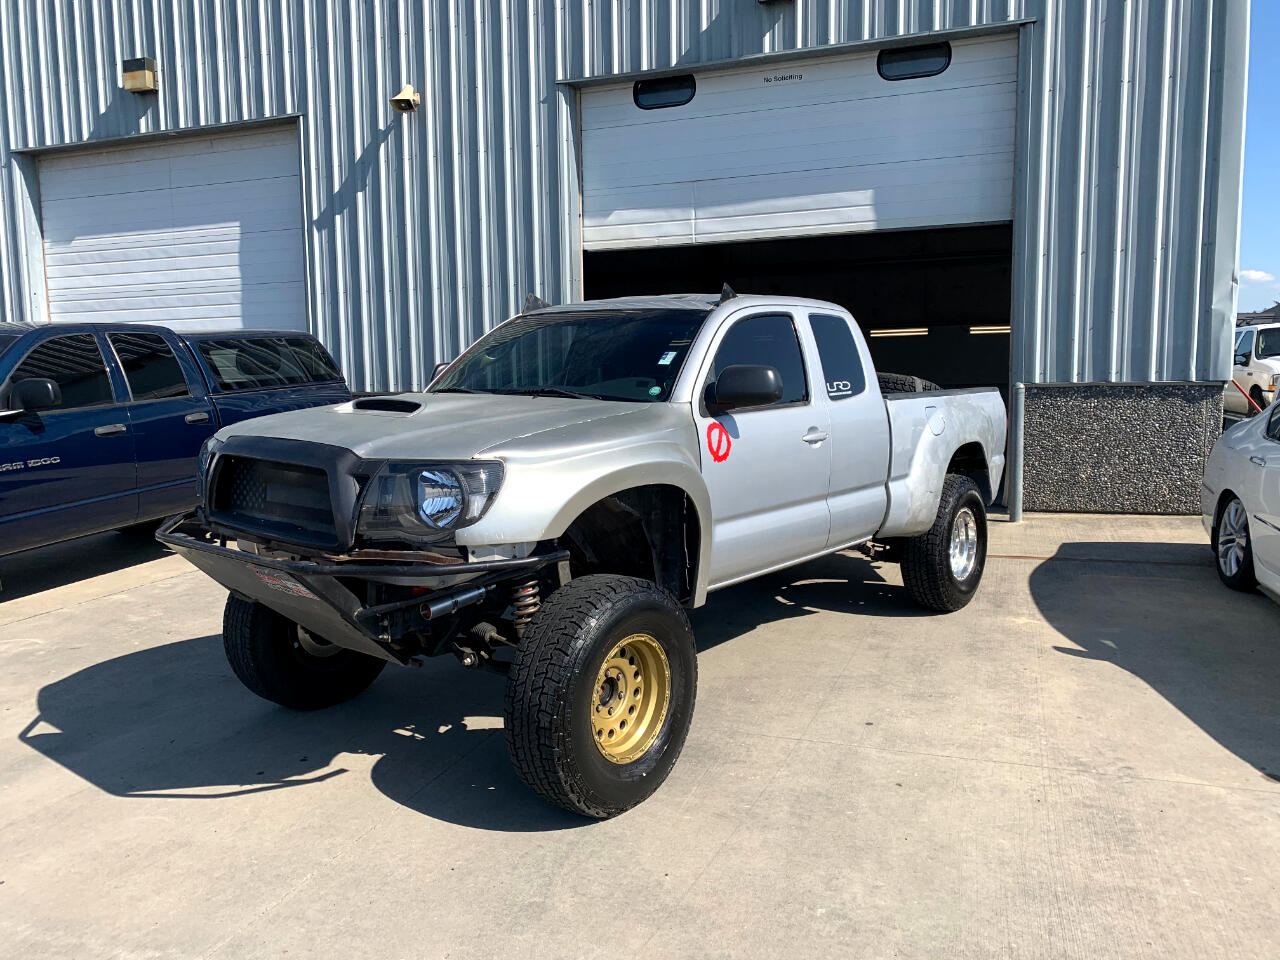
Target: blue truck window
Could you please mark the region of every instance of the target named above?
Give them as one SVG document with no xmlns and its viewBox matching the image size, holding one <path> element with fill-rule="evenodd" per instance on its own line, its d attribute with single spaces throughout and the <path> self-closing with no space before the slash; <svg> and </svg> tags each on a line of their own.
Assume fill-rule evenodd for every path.
<svg viewBox="0 0 1280 960">
<path fill-rule="evenodd" d="M 866 385 L 861 356 L 847 321 L 839 316 L 820 314 L 810 314 L 810 322 L 818 349 L 829 399 L 839 400 L 858 395 L 864 390 Z"/>
<path fill-rule="evenodd" d="M 169 345 L 161 335 L 141 333 L 111 333 L 108 338 L 125 372 L 133 401 L 140 401 L 189 396 L 189 388 L 181 367 Z"/>
<path fill-rule="evenodd" d="M 91 333 L 58 337 L 44 342 L 33 349 L 19 364 L 10 378 L 10 385 L 29 378 L 47 378 L 57 383 L 61 391 L 61 402 L 58 409 L 69 409 L 114 403 L 114 397 L 106 367 L 95 337 Z"/>
<path fill-rule="evenodd" d="M 199 348 L 222 391 L 285 387 L 340 379 L 341 375 L 318 344 L 305 338 L 258 337 L 254 338 L 219 338 L 199 341 Z"/>
</svg>

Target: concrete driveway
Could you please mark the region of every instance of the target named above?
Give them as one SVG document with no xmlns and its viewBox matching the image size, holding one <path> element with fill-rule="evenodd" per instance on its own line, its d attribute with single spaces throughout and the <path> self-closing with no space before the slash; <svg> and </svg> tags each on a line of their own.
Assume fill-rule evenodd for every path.
<svg viewBox="0 0 1280 960">
<path fill-rule="evenodd" d="M 0 955 L 16 957 L 922 957 L 1280 957 L 1280 607 L 1221 587 L 1196 519 L 1036 516 L 1019 526 L 995 522 L 987 579 L 975 603 L 955 616 L 923 615 L 906 601 L 896 568 L 838 556 L 719 593 L 693 618 L 701 649 L 699 699 L 690 740 L 672 777 L 651 801 L 612 822 L 590 824 L 542 805 L 509 772 L 500 730 L 502 680 L 438 659 L 420 670 L 390 669 L 361 699 L 322 714 L 292 714 L 251 697 L 232 676 L 220 649 L 221 590 L 176 558 L 113 533 L 0 562 Z"/>
</svg>

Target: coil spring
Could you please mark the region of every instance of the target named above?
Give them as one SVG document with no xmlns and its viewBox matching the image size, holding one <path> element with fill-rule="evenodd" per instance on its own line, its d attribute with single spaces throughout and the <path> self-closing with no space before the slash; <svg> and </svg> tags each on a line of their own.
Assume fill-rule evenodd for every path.
<svg viewBox="0 0 1280 960">
<path fill-rule="evenodd" d="M 517 636 L 522 636 L 525 629 L 540 608 L 540 583 L 536 578 L 517 585 L 513 588 L 511 604 L 513 609 L 512 620 Z"/>
</svg>

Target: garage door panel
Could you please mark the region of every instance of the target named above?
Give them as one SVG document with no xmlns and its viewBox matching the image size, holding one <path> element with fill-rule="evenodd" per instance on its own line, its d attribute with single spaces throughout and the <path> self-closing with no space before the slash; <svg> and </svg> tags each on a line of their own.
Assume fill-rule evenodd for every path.
<svg viewBox="0 0 1280 960">
<path fill-rule="evenodd" d="M 749 235 L 755 228 L 771 236 L 845 230 L 896 229 L 914 225 L 1001 222 L 1012 218 L 1017 57 L 1015 37 L 955 41 L 951 66 L 936 77 L 896 82 L 882 80 L 873 53 L 699 75 L 696 97 L 684 107 L 644 111 L 632 104 L 630 84 L 587 91 L 583 96 L 583 239 L 585 248 L 675 244 Z M 672 201 L 688 186 L 692 210 Z M 936 218 L 921 220 L 921 205 L 934 204 Z M 767 76 L 803 78 L 766 84 Z"/>
<path fill-rule="evenodd" d="M 302 234 L 301 189 L 296 131 L 293 127 L 117 147 L 49 158 L 40 165 L 42 215 L 50 312 L 52 319 L 93 319 L 237 326 L 305 327 L 305 251 Z"/>
<path fill-rule="evenodd" d="M 836 106 L 843 103 L 895 99 L 906 94 L 930 94 L 940 91 L 979 88 L 1009 81 L 1016 76 L 1016 41 L 1008 37 L 991 40 L 954 42 L 952 63 L 944 72 L 933 77 L 888 83 L 876 72 L 874 53 L 757 67 L 696 74 L 696 96 L 688 105 L 676 109 L 682 117 L 694 120 L 789 110 L 818 103 Z M 670 110 L 639 111 L 633 104 L 630 84 L 620 89 L 624 96 L 598 98 L 591 90 L 582 102 L 582 130 L 588 132 L 608 127 L 643 126 Z M 798 75 L 803 79 L 766 83 L 765 77 Z"/>
</svg>

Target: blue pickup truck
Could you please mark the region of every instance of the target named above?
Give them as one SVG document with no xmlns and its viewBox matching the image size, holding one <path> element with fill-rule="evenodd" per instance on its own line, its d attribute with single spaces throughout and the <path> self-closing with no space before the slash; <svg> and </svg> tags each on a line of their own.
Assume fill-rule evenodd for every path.
<svg viewBox="0 0 1280 960">
<path fill-rule="evenodd" d="M 310 335 L 292 332 L 243 331 L 181 335 L 165 328 L 131 324 L 0 324 L 0 556 L 91 533 L 147 523 L 189 509 L 195 502 L 196 459 L 204 440 L 220 427 L 247 418 L 312 406 L 340 403 L 352 399 L 345 380 L 326 350 Z"/>
</svg>

